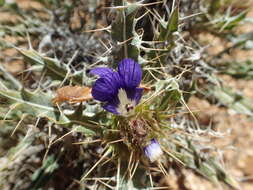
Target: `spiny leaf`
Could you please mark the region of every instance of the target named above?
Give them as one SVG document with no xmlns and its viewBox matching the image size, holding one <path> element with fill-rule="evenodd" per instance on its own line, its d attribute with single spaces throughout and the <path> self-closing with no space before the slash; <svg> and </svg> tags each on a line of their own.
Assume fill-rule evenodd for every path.
<svg viewBox="0 0 253 190">
<path fill-rule="evenodd" d="M 253 79 L 253 62 L 249 60 L 248 61 L 242 62 L 233 62 L 227 63 L 223 70 L 222 68 L 221 71 L 221 73 L 224 73 L 230 75 L 235 78 L 239 78 L 248 79 L 248 80 Z"/>
<path fill-rule="evenodd" d="M 249 41 L 253 41 L 253 31 L 245 33 L 244 33 L 240 35 L 232 36 L 229 37 L 230 41 L 232 42 L 234 46 L 237 44 L 244 44 L 248 42 Z"/>
<path fill-rule="evenodd" d="M 139 6 L 138 6 L 134 4 L 130 4 L 126 8 L 118 10 L 116 10 L 116 17 L 111 26 L 111 35 L 113 40 L 118 43 L 119 42 L 124 42 L 119 48 L 119 53 L 115 53 L 115 61 L 117 62 L 123 59 L 123 58 L 130 57 L 136 60 L 137 62 L 138 56 L 138 49 L 130 43 L 133 40 L 129 40 L 134 37 L 134 33 L 135 27 L 134 19 L 137 12 Z"/>
<path fill-rule="evenodd" d="M 45 184 L 49 181 L 52 176 L 53 173 L 58 167 L 57 161 L 53 155 L 51 155 L 45 160 L 43 164 L 40 168 L 36 170 L 32 177 L 32 181 L 30 185 L 27 189 L 30 190 L 36 190 L 40 188 L 44 187 Z"/>
<path fill-rule="evenodd" d="M 172 12 L 168 21 L 167 22 L 166 26 L 165 27 L 162 23 L 164 22 L 161 22 L 160 30 L 161 28 L 161 30 L 159 38 L 161 41 L 164 40 L 171 40 L 171 37 L 172 33 L 177 31 L 178 30 L 179 18 L 179 9 L 177 6 Z"/>
<path fill-rule="evenodd" d="M 124 174 L 127 172 L 128 166 L 128 162 L 122 161 L 121 162 L 120 174 L 117 179 L 117 186 L 119 190 L 130 190 L 128 189 L 135 190 L 147 190 L 151 188 L 150 186 L 149 179 L 146 173 L 146 170 L 142 168 L 137 168 L 132 179 L 130 179 L 127 177 L 123 178 Z"/>
<path fill-rule="evenodd" d="M 70 70 L 67 65 L 63 64 L 61 64 L 58 60 L 47 57 L 45 57 L 34 50 L 26 50 L 18 49 L 20 53 L 24 56 L 25 61 L 33 65 L 41 65 L 43 66 L 45 70 L 47 75 L 56 80 L 63 80 L 67 77 L 65 76 L 69 77 L 67 79 L 72 81 L 72 83 L 77 84 L 82 84 L 82 77 L 81 72 L 79 72 L 71 73 Z"/>
<path fill-rule="evenodd" d="M 229 185 L 235 188 L 236 189 L 240 189 L 238 182 L 226 173 L 225 171 L 220 165 L 215 158 L 211 158 L 207 161 L 208 163 L 208 164 L 214 168 L 215 168 L 217 175 L 219 180 L 223 181 Z"/>
<path fill-rule="evenodd" d="M 24 89 L 23 89 L 19 92 L 20 91 L 6 90 L 0 90 L 0 96 L 7 98 L 10 102 L 10 105 L 15 104 L 16 104 L 14 109 L 11 111 L 21 111 L 22 113 L 26 113 L 35 117 L 45 117 L 57 124 L 66 124 L 70 122 L 68 118 L 60 112 L 57 108 L 53 107 L 51 100 L 52 99 L 51 95 L 41 92 L 34 92 L 32 93 Z"/>
<path fill-rule="evenodd" d="M 189 168 L 190 168 L 196 172 L 209 180 L 215 182 L 213 183 L 217 183 L 220 181 L 226 183 L 232 187 L 237 189 L 238 185 L 236 181 L 225 171 L 221 165 L 220 166 L 219 160 L 212 156 L 203 153 L 200 148 L 191 141 L 188 137 L 180 135 L 175 135 L 175 136 L 184 147 L 177 145 L 179 144 L 174 144 L 171 142 L 167 142 L 167 146 L 176 150 L 173 150 L 176 152 L 175 156 L 179 159 Z"/>
<path fill-rule="evenodd" d="M 21 155 L 22 158 L 22 155 L 30 146 L 33 142 L 36 136 L 37 134 L 38 136 L 38 131 L 36 131 L 32 128 L 29 128 L 25 136 L 21 139 L 20 140 L 18 144 L 9 150 L 6 157 L 8 158 L 8 161 L 0 166 L 0 171 L 4 171 L 4 170 L 12 165 L 14 161 L 19 159 Z"/>
<path fill-rule="evenodd" d="M 71 114 L 67 116 L 68 118 L 71 122 L 70 126 L 73 128 L 76 128 L 76 130 L 82 132 L 86 135 L 89 136 L 93 136 L 91 135 L 96 134 L 98 135 L 99 133 L 102 134 L 103 130 L 103 128 L 102 127 L 98 125 L 100 121 L 103 118 L 105 118 L 105 112 L 97 112 L 99 113 L 94 112 L 92 116 L 88 116 L 84 114 L 86 111 L 86 110 L 82 104 L 80 104 L 73 114 Z M 89 108 L 91 106 L 89 105 L 85 105 Z M 97 122 L 98 124 L 96 124 Z"/>
<path fill-rule="evenodd" d="M 233 16 L 224 16 L 217 24 L 217 25 L 220 29 L 220 32 L 224 30 L 230 30 L 234 28 L 236 26 L 243 20 L 244 20 L 246 16 L 248 11 L 246 10 L 244 11 L 243 11 L 237 15 Z"/>
<path fill-rule="evenodd" d="M 218 11 L 221 5 L 221 0 L 212 0 L 210 4 L 209 13 L 212 14 L 216 13 L 217 11 L 217 9 Z"/>
<path fill-rule="evenodd" d="M 3 6 L 5 4 L 5 0 L 0 0 L 0 6 Z"/>
<path fill-rule="evenodd" d="M 8 86 L 9 88 L 20 89 L 22 88 L 22 84 L 5 69 L 3 65 L 0 64 L 0 71 L 1 71 L 3 75 L 6 80 L 3 80 L 3 83 L 7 83 L 6 81 L 10 82 L 9 83 Z M 2 83 L 2 80 L 1 81 Z"/>
<path fill-rule="evenodd" d="M 172 79 L 169 79 L 165 80 L 161 80 L 157 82 L 156 83 L 156 89 L 155 93 L 157 93 L 159 98 L 156 98 L 156 104 L 157 110 L 164 111 L 174 106 L 179 102 L 182 97 L 182 94 L 179 88 L 179 86 L 176 80 Z M 158 94 L 161 92 L 161 91 L 165 91 L 162 94 Z"/>
<path fill-rule="evenodd" d="M 97 132 L 98 131 L 92 130 L 90 129 L 81 125 L 79 126 L 74 125 L 73 128 L 76 128 L 76 131 L 81 133 L 85 135 L 87 137 L 92 136 L 90 137 L 97 135 L 96 131 Z"/>
<path fill-rule="evenodd" d="M 179 14 L 179 7 L 176 7 L 172 12 L 168 23 L 167 26 L 167 31 L 169 34 L 177 31 L 178 30 Z"/>
<path fill-rule="evenodd" d="M 252 102 L 246 98 L 239 94 L 231 91 L 231 90 L 223 88 L 215 88 L 212 92 L 213 95 L 224 105 L 232 109 L 238 113 L 245 114 L 249 116 L 253 116 L 253 109 Z"/>
</svg>

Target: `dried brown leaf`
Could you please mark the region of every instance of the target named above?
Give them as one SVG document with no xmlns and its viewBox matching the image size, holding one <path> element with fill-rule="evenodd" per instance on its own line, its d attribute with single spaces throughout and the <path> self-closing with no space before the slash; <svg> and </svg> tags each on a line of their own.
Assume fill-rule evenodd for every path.
<svg viewBox="0 0 253 190">
<path fill-rule="evenodd" d="M 55 104 L 58 103 L 66 102 L 70 103 L 70 104 L 83 102 L 92 99 L 91 90 L 92 89 L 88 87 L 78 86 L 65 86 L 61 88 L 60 88 L 56 91 L 56 95 L 53 101 Z"/>
</svg>

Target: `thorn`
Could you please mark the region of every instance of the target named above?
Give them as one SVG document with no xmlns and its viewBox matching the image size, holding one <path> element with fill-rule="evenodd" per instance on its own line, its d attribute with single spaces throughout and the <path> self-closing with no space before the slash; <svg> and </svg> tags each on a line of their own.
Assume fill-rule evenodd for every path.
<svg viewBox="0 0 253 190">
<path fill-rule="evenodd" d="M 141 3 L 145 0 L 141 1 L 137 3 L 133 4 L 135 3 L 132 4 L 120 6 L 110 7 L 104 7 L 104 9 L 120 9 L 118 10 L 123 9 L 125 9 L 131 6 L 132 5 L 139 6 L 140 7 L 149 6 L 157 4 L 161 4 L 164 2 L 162 1 L 155 2 L 143 4 Z"/>
<path fill-rule="evenodd" d="M 52 141 L 52 145 L 59 141 L 68 135 L 74 132 L 75 132 L 78 127 L 79 126 L 76 127 L 67 133 L 63 135 L 59 138 L 54 141 L 53 143 Z"/>
<path fill-rule="evenodd" d="M 82 177 L 80 181 L 83 181 L 96 167 L 102 160 L 105 160 L 103 159 L 111 153 L 111 149 L 109 147 L 108 149 L 103 155 L 96 163 L 86 174 Z"/>
<path fill-rule="evenodd" d="M 20 125 L 27 115 L 28 114 L 22 114 L 21 119 L 19 121 L 11 134 L 11 138 L 12 137 Z"/>
<path fill-rule="evenodd" d="M 93 32 L 97 32 L 106 30 L 110 30 L 111 29 L 111 25 L 103 28 L 101 28 L 91 30 L 83 31 L 86 33 Z"/>
<path fill-rule="evenodd" d="M 93 143 L 100 142 L 103 140 L 99 139 L 95 139 L 97 140 L 87 141 L 85 141 L 73 143 L 71 143 L 77 145 L 84 144 L 88 144 Z"/>
<path fill-rule="evenodd" d="M 31 42 L 30 36 L 28 31 L 26 29 L 26 34 L 28 42 L 29 50 L 33 50 L 33 48 Z"/>
<path fill-rule="evenodd" d="M 119 156 L 118 161 L 117 174 L 117 179 L 116 190 L 119 190 L 120 182 L 120 172 L 121 160 Z"/>
</svg>

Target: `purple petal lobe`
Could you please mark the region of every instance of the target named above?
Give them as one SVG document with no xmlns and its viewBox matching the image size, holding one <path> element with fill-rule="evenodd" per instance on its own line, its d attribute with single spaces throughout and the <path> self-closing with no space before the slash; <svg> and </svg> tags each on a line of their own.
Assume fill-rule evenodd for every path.
<svg viewBox="0 0 253 190">
<path fill-rule="evenodd" d="M 143 90 L 143 88 L 137 88 L 133 89 L 127 90 L 127 95 L 129 99 L 134 100 L 135 100 L 136 104 L 138 104 L 142 96 Z"/>
<path fill-rule="evenodd" d="M 117 111 L 117 107 L 119 103 L 119 101 L 117 97 L 113 99 L 104 106 L 103 107 L 105 110 L 114 114 L 119 115 L 119 112 Z"/>
<path fill-rule="evenodd" d="M 122 79 L 123 83 L 123 87 L 127 89 L 134 88 L 138 87 L 141 81 L 142 77 L 142 72 L 141 68 L 139 64 L 133 60 L 129 58 L 125 58 L 127 59 L 123 59 L 119 64 L 118 68 L 118 72 L 120 76 Z"/>
<path fill-rule="evenodd" d="M 109 68 L 103 67 L 97 67 L 99 68 L 95 68 L 90 71 L 90 74 L 95 75 L 97 75 L 101 77 L 105 76 L 105 75 L 113 73 L 113 70 Z"/>
<path fill-rule="evenodd" d="M 136 102 L 137 105 L 139 103 L 143 93 L 143 88 L 136 88 L 136 91 L 134 99 Z"/>
<path fill-rule="evenodd" d="M 120 78 L 118 73 L 114 72 L 107 74 L 96 81 L 92 89 L 92 92 L 91 92 L 94 99 L 105 102 L 107 101 L 111 101 L 113 98 L 117 96 L 121 83 L 121 78 Z"/>
</svg>

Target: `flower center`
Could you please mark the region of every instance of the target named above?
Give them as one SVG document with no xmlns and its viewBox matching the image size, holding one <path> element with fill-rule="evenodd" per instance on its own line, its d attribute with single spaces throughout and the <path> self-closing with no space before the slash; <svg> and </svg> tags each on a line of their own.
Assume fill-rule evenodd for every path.
<svg viewBox="0 0 253 190">
<path fill-rule="evenodd" d="M 132 110 L 133 110 L 134 106 L 130 104 L 126 104 L 125 107 L 126 111 L 128 112 Z"/>
<path fill-rule="evenodd" d="M 133 100 L 129 99 L 128 98 L 125 90 L 121 89 L 119 89 L 118 96 L 119 102 L 119 106 L 118 104 L 117 110 L 120 114 L 121 115 L 125 116 L 129 116 L 133 114 L 134 114 L 134 108 L 136 104 L 137 103 Z"/>
</svg>

